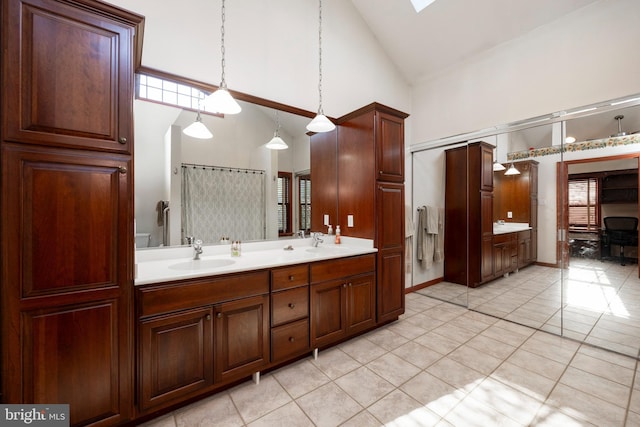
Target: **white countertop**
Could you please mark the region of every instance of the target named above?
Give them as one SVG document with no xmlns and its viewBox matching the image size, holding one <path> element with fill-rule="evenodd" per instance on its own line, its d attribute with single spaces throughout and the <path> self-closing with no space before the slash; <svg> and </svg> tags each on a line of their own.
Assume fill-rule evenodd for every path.
<svg viewBox="0 0 640 427">
<path fill-rule="evenodd" d="M 528 223 L 505 222 L 504 224 L 493 223 L 493 235 L 499 234 L 503 234 L 522 231 L 531 229 Z"/>
<path fill-rule="evenodd" d="M 164 248 L 150 248 L 136 251 L 136 274 L 135 285 L 154 283 L 217 275 L 310 262 L 377 252 L 372 240 L 341 236 L 342 244 L 336 245 L 330 242 L 328 236 L 323 236 L 324 242 L 319 244 L 317 249 L 311 247 L 312 238 L 300 239 L 287 239 L 261 242 L 243 243 L 241 257 L 230 257 L 230 245 L 219 244 L 203 246 L 203 252 L 200 256 L 200 261 L 193 261 L 193 248 L 187 246 Z M 230 263 L 226 265 L 208 267 L 216 263 Z M 283 250 L 291 244 L 294 250 Z"/>
</svg>

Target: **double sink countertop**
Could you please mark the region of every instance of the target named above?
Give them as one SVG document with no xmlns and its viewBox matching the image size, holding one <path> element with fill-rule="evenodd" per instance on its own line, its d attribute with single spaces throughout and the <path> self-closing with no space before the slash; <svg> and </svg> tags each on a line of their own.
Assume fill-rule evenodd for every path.
<svg viewBox="0 0 640 427">
<path fill-rule="evenodd" d="M 203 252 L 198 260 L 194 260 L 194 249 L 189 246 L 141 249 L 136 251 L 136 274 L 135 285 L 139 285 L 217 275 L 297 264 L 377 252 L 372 240 L 341 236 L 342 243 L 337 245 L 330 241 L 334 236 L 324 236 L 318 247 L 312 247 L 312 238 L 298 239 L 285 239 L 269 241 L 242 243 L 241 256 L 231 257 L 231 244 L 216 244 L 203 246 Z"/>
<path fill-rule="evenodd" d="M 530 230 L 531 228 L 528 223 L 504 222 L 506 223 L 493 223 L 493 234 L 496 235 L 517 232 L 521 231 Z"/>
</svg>

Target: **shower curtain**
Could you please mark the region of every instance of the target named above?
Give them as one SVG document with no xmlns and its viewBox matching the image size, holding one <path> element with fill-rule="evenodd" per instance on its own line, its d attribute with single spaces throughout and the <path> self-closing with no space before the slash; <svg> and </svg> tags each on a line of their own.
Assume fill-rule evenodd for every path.
<svg viewBox="0 0 640 427">
<path fill-rule="evenodd" d="M 206 243 L 217 243 L 223 237 L 243 241 L 260 240 L 265 238 L 265 171 L 182 164 L 182 237 L 192 236 Z"/>
</svg>

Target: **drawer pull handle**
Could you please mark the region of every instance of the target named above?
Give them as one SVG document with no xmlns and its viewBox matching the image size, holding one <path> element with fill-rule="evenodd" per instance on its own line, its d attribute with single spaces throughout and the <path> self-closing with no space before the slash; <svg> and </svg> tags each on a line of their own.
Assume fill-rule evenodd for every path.
<svg viewBox="0 0 640 427">
<path fill-rule="evenodd" d="M 127 138 L 125 137 L 120 137 L 118 140 L 119 143 L 124 145 L 125 144 L 127 143 Z"/>
<path fill-rule="evenodd" d="M 127 167 L 123 166 L 119 166 L 118 169 L 119 173 L 122 174 L 126 174 L 127 172 Z"/>
<path fill-rule="evenodd" d="M 295 307 L 295 303 L 289 303 L 288 306 L 289 308 L 294 309 Z"/>
<path fill-rule="evenodd" d="M 220 312 L 217 313 L 217 318 L 222 318 L 222 313 Z"/>
<path fill-rule="evenodd" d="M 211 320 L 211 315 L 209 314 L 208 313 L 205 317 L 206 320 Z"/>
<path fill-rule="evenodd" d="M 292 275 L 290 275 L 289 278 L 290 281 L 293 281 L 294 280 L 294 276 Z"/>
<path fill-rule="evenodd" d="M 289 342 L 293 343 L 295 340 L 295 338 L 293 337 L 289 337 Z"/>
</svg>

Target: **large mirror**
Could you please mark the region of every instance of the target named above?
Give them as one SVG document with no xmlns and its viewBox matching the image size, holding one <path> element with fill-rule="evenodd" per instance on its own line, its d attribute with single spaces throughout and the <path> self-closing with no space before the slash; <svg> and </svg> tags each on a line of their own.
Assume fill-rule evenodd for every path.
<svg viewBox="0 0 640 427">
<path fill-rule="evenodd" d="M 228 202 L 217 203 L 219 210 L 201 213 L 207 233 L 202 232 L 195 236 L 210 244 L 219 242 L 222 237 L 241 240 L 276 239 L 284 235 L 290 236 L 300 227 L 298 191 L 299 178 L 308 176 L 310 170 L 309 138 L 305 127 L 310 118 L 239 100 L 243 111 L 237 115 L 219 116 L 201 113 L 202 121 L 213 134 L 212 139 L 196 139 L 186 135 L 181 131 L 196 119 L 197 111 L 137 98 L 134 102 L 135 134 L 135 196 L 136 248 L 180 245 L 186 243 L 183 226 L 186 220 L 183 205 L 185 165 L 207 175 L 228 175 L 220 179 L 251 178 L 224 196 L 229 198 Z M 283 181 L 278 179 L 279 172 L 285 172 L 290 196 L 284 201 L 290 205 L 291 218 L 284 233 L 279 233 L 283 196 L 278 191 Z M 273 138 L 276 130 L 289 147 L 284 150 L 270 150 L 264 146 Z M 188 193 L 196 202 L 208 197 L 187 189 Z M 249 211 L 255 211 L 249 220 L 243 216 Z"/>
<path fill-rule="evenodd" d="M 638 165 L 640 137 L 640 106 L 629 96 L 630 103 L 604 103 L 594 108 L 577 108 L 573 112 L 550 115 L 528 125 L 518 124 L 492 134 L 490 130 L 477 138 L 493 146 L 493 158 L 508 168 L 512 165 L 525 173 L 528 163 L 535 162 L 538 171 L 535 214 L 536 238 L 535 263 L 474 288 L 437 280 L 443 276 L 441 265 L 435 264 L 428 268 L 414 258 L 413 285 L 424 286 L 418 292 L 432 297 L 466 306 L 471 309 L 537 329 L 568 337 L 637 358 L 640 351 L 640 329 L 637 325 L 640 309 L 638 250 Z M 440 182 L 439 188 L 445 189 L 443 168 L 445 151 L 475 141 L 471 139 L 457 143 L 453 139 L 447 145 L 413 152 L 413 208 L 430 203 L 436 205 L 444 203 L 443 195 L 424 191 L 420 182 Z M 503 171 L 494 171 L 494 223 L 504 220 L 508 223 L 518 217 L 520 206 L 502 213 L 499 207 L 502 187 L 507 185 Z M 523 181 L 524 173 L 510 179 Z M 521 208 L 530 203 L 522 198 Z"/>
</svg>

